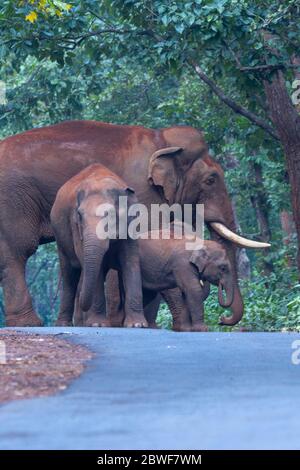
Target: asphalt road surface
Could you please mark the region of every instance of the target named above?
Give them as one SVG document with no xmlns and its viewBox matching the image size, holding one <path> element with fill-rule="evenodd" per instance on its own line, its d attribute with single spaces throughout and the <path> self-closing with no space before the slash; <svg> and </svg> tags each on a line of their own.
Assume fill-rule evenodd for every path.
<svg viewBox="0 0 300 470">
<path fill-rule="evenodd" d="M 300 449 L 300 366 L 292 363 L 293 342 L 300 339 L 299 334 L 248 333 L 178 333 L 161 330 L 73 328 L 34 328 L 29 331 L 46 334 L 66 333 L 65 338 L 87 346 L 97 354 L 79 380 L 75 380 L 67 390 L 55 396 L 13 402 L 0 407 L 0 449 L 224 449 Z"/>
</svg>

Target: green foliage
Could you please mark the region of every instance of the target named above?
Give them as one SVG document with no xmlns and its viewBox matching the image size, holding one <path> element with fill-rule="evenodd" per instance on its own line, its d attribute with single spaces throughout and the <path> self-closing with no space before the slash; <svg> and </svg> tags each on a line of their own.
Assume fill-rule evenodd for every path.
<svg viewBox="0 0 300 470">
<path fill-rule="evenodd" d="M 226 312 L 218 303 L 217 287 L 211 287 L 211 293 L 205 303 L 205 319 L 210 331 L 300 331 L 300 284 L 297 283 L 296 271 L 292 270 L 281 274 L 281 269 L 279 266 L 271 276 L 266 277 L 254 271 L 251 280 L 240 282 L 242 294 L 245 304 L 245 310 L 243 318 L 239 324 L 232 328 L 219 325 L 219 318 L 226 313 L 230 316 L 230 311 Z M 160 308 L 158 319 L 158 326 L 170 329 L 172 325 L 172 319 L 169 311 L 166 305 L 162 304 Z"/>
<path fill-rule="evenodd" d="M 171 329 L 172 327 L 172 317 L 168 308 L 166 304 L 165 303 L 161 303 L 158 314 L 156 322 L 159 327 L 162 328 L 167 329 Z"/>
<path fill-rule="evenodd" d="M 35 255 L 30 258 L 27 267 L 26 277 L 33 300 L 35 310 L 41 315 L 46 325 L 51 325 L 56 320 L 59 304 L 59 264 L 55 242 L 47 245 L 39 247 L 39 248 Z"/>
</svg>

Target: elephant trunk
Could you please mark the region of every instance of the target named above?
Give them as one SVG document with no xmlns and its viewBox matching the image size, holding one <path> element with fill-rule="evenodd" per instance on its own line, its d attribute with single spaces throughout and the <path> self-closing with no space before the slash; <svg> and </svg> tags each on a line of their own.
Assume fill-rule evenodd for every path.
<svg viewBox="0 0 300 470">
<path fill-rule="evenodd" d="M 218 297 L 219 303 L 222 307 L 227 308 L 231 306 L 233 302 L 234 293 L 234 289 L 233 285 L 224 285 L 221 280 L 219 283 L 218 290 Z M 223 292 L 223 288 L 225 289 L 226 295 L 226 299 L 224 299 Z"/>
<path fill-rule="evenodd" d="M 230 308 L 232 315 L 229 317 L 221 316 L 220 321 L 220 325 L 233 326 L 241 320 L 243 316 L 244 306 L 238 282 L 237 268 L 236 253 L 236 249 L 235 245 L 231 242 L 223 238 L 213 230 L 210 230 L 211 238 L 216 241 L 220 243 L 225 249 L 231 264 L 232 270 L 233 301 Z"/>
<path fill-rule="evenodd" d="M 243 316 L 244 306 L 238 282 L 237 266 L 236 255 L 236 249 L 233 244 L 226 241 L 225 243 L 226 247 L 227 254 L 229 258 L 231 264 L 232 270 L 232 282 L 233 300 L 230 307 L 232 314 L 230 317 L 222 316 L 220 319 L 220 324 L 222 325 L 233 326 L 241 320 Z"/>
<path fill-rule="evenodd" d="M 83 276 L 82 289 L 80 295 L 80 306 L 83 311 L 87 311 L 91 307 L 95 290 L 97 287 L 97 282 L 104 256 L 108 248 L 109 240 L 98 240 L 96 233 L 91 233 L 89 232 L 84 234 L 83 241 Z"/>
</svg>

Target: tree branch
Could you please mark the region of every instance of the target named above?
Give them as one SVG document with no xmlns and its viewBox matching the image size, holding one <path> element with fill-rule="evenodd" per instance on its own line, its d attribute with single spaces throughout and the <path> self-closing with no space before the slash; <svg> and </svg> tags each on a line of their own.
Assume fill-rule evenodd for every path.
<svg viewBox="0 0 300 470">
<path fill-rule="evenodd" d="M 7 111 L 0 117 L 0 121 L 4 119 L 10 114 L 15 111 L 13 110 L 15 109 L 11 109 Z"/>
<path fill-rule="evenodd" d="M 222 89 L 218 87 L 216 83 L 208 77 L 202 69 L 197 64 L 192 61 L 188 61 L 200 79 L 210 87 L 210 88 L 219 98 L 222 101 L 236 113 L 241 115 L 245 117 L 250 121 L 256 125 L 264 130 L 275 139 L 279 141 L 279 137 L 275 129 L 269 124 L 258 116 L 253 113 L 244 107 L 240 105 L 233 100 L 224 93 Z"/>
<path fill-rule="evenodd" d="M 149 36 L 158 40 L 162 39 L 149 29 L 142 30 L 126 29 L 121 29 L 114 27 L 108 27 L 99 30 L 91 31 L 76 36 L 74 35 L 67 34 L 64 36 L 55 36 L 50 38 L 42 34 L 38 36 L 38 40 L 49 40 L 54 41 L 62 43 L 60 44 L 66 43 L 73 49 L 80 45 L 84 40 L 92 37 L 96 37 L 105 34 L 114 33 L 112 34 L 122 35 L 131 34 Z"/>
<path fill-rule="evenodd" d="M 29 288 L 30 287 L 35 283 L 35 282 L 40 273 L 48 264 L 48 259 L 46 259 L 39 267 L 35 272 L 32 277 L 31 282 L 27 283 Z"/>
<path fill-rule="evenodd" d="M 255 72 L 272 71 L 280 69 L 288 68 L 297 69 L 295 68 L 300 68 L 300 65 L 285 63 L 281 63 L 277 64 L 270 64 L 254 66 L 244 67 L 240 67 L 239 70 L 243 72 Z"/>
<path fill-rule="evenodd" d="M 153 33 L 149 30 L 141 30 L 123 29 L 123 30 L 113 27 L 109 27 L 111 28 L 105 28 L 100 30 L 90 31 L 81 35 L 77 36 L 67 35 L 62 38 L 65 39 L 69 39 L 73 40 L 87 38 L 94 36 L 96 36 L 108 33 L 123 34 L 130 34 L 147 35 L 151 35 L 152 37 Z"/>
</svg>

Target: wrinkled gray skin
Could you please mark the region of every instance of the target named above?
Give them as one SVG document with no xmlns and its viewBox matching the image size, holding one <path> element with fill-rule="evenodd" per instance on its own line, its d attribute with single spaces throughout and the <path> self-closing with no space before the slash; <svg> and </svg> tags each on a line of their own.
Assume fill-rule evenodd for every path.
<svg viewBox="0 0 300 470">
<path fill-rule="evenodd" d="M 59 191 L 51 212 L 51 221 L 57 242 L 62 274 L 63 286 L 60 310 L 57 325 L 62 326 L 72 325 L 75 297 L 78 287 L 80 287 L 79 305 L 84 317 L 84 325 L 89 326 L 107 326 L 104 284 L 107 272 L 111 268 L 117 269 L 120 277 L 120 285 L 122 289 L 123 308 L 125 313 L 124 326 L 129 327 L 146 327 L 147 323 L 143 314 L 141 277 L 138 246 L 137 241 L 130 239 L 121 239 L 111 240 L 98 238 L 96 229 L 101 219 L 96 210 L 101 204 L 110 204 L 118 215 L 118 201 L 120 196 L 127 197 L 129 207 L 136 202 L 134 192 L 118 177 L 101 165 L 94 164 L 88 167 L 67 182 Z"/>
<path fill-rule="evenodd" d="M 202 242 L 203 246 L 193 251 L 186 250 L 186 239 L 177 240 L 173 238 L 169 239 L 162 239 L 160 231 L 160 239 L 139 239 L 139 246 L 143 291 L 143 298 L 145 315 L 150 327 L 155 327 L 156 314 L 152 314 L 157 310 L 151 308 L 148 315 L 146 307 L 155 301 L 156 296 L 159 292 L 168 304 L 173 317 L 173 329 L 181 331 L 207 331 L 207 327 L 204 322 L 204 310 L 203 303 L 209 294 L 209 283 L 219 286 L 219 304 L 225 308 L 230 307 L 233 301 L 234 293 L 234 278 L 230 262 L 224 248 L 218 243 L 208 240 Z M 223 288 L 226 295 L 224 299 Z M 203 281 L 203 287 L 199 282 Z"/>
<path fill-rule="evenodd" d="M 174 290 L 172 300 L 166 291 L 178 287 L 181 292 L 181 300 L 178 296 L 173 314 L 175 315 L 173 328 L 177 330 L 176 319 L 180 320 L 180 330 L 208 331 L 204 321 L 204 312 L 203 303 L 209 293 L 209 283 L 219 286 L 219 304 L 225 308 L 230 307 L 233 301 L 234 291 L 234 280 L 231 265 L 225 251 L 220 244 L 212 241 L 203 241 L 203 248 L 191 252 L 185 249 L 186 240 L 165 240 L 139 240 L 144 300 L 144 306 L 155 297 L 156 292 L 161 292 L 167 303 L 174 301 Z M 226 298 L 223 297 L 223 288 L 226 293 Z M 200 284 L 200 280 L 205 284 L 203 288 Z M 151 325 L 153 319 L 148 319 Z M 190 328 L 190 318 L 192 324 Z"/>
<path fill-rule="evenodd" d="M 167 304 L 172 316 L 172 329 L 175 331 L 207 331 L 207 327 L 202 323 L 193 322 L 193 321 L 185 300 L 180 289 L 176 288 L 163 291 L 161 293 L 163 299 Z M 204 302 L 207 298 L 210 292 L 210 284 L 205 281 L 203 287 L 199 285 L 199 288 L 201 293 L 202 303 L 199 307 L 199 312 L 204 313 Z M 157 313 L 153 316 L 153 308 L 149 309 L 149 313 L 146 307 L 144 310 L 146 318 L 149 323 L 149 327 L 157 328 L 156 321 Z"/>
</svg>

